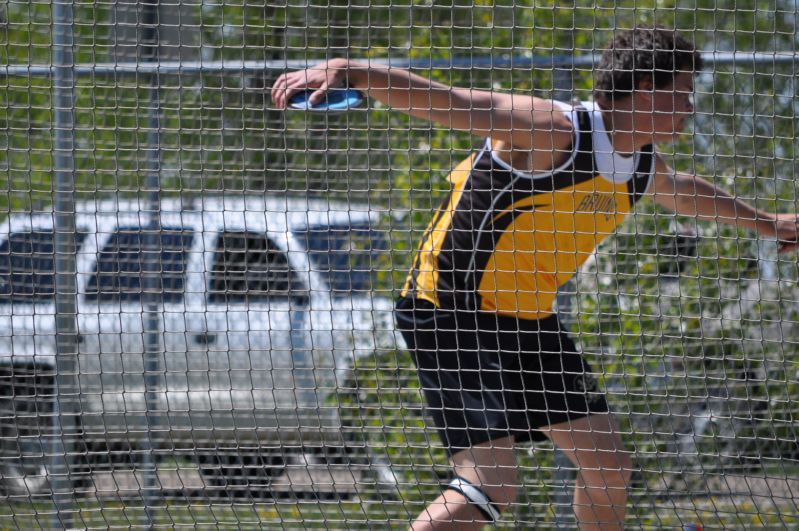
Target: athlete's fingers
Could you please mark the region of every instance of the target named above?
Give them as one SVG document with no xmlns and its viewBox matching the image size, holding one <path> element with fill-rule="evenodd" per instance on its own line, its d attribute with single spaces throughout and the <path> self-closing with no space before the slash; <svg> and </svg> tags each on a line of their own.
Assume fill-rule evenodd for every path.
<svg viewBox="0 0 799 531">
<path fill-rule="evenodd" d="M 274 105 L 275 103 L 276 105 L 277 90 L 284 77 L 284 73 L 276 79 L 271 88 L 270 93 L 270 97 Z"/>
<path fill-rule="evenodd" d="M 272 87 L 271 92 L 271 98 L 274 105 L 279 108 L 281 107 L 280 100 L 280 95 L 285 89 L 287 85 L 287 74 L 284 73 L 276 79 Z"/>
<path fill-rule="evenodd" d="M 286 88 L 282 92 L 280 96 L 281 100 L 281 108 L 287 107 L 290 99 L 298 92 L 304 88 L 305 84 L 305 78 L 298 75 L 294 75 L 289 79 Z"/>
<path fill-rule="evenodd" d="M 286 100 L 283 97 L 287 90 L 294 84 L 295 72 L 282 74 L 274 83 L 272 89 L 272 100 L 277 108 L 283 108 L 283 102 Z"/>
<path fill-rule="evenodd" d="M 282 83 L 282 85 L 276 88 L 276 94 L 274 101 L 277 108 L 285 108 L 290 98 L 304 87 L 305 83 L 304 78 L 296 75 L 289 75 Z"/>
<path fill-rule="evenodd" d="M 329 84 L 326 80 L 321 87 L 311 94 L 308 101 L 312 106 L 323 99 L 329 87 Z"/>
<path fill-rule="evenodd" d="M 319 68 L 312 68 L 306 70 L 296 71 L 285 75 L 285 77 L 281 82 L 281 86 L 277 87 L 279 92 L 276 100 L 280 103 L 279 108 L 285 108 L 292 96 L 304 90 L 311 89 L 317 89 L 317 93 L 324 94 L 329 87 L 329 81 L 327 71 Z M 317 95 L 314 101 L 318 101 L 323 96 Z"/>
<path fill-rule="evenodd" d="M 278 89 L 278 93 L 275 99 L 276 106 L 279 108 L 285 108 L 287 100 L 291 96 L 287 96 L 291 90 L 292 85 L 292 81 L 288 77 L 283 85 L 283 86 Z"/>
</svg>

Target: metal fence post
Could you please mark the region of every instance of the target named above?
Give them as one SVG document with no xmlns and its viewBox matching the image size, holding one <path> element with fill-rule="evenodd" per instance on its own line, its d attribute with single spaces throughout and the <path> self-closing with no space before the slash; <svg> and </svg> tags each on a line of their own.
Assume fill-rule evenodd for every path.
<svg viewBox="0 0 799 531">
<path fill-rule="evenodd" d="M 51 454 L 48 474 L 52 490 L 53 513 L 50 526 L 54 529 L 72 527 L 71 522 L 74 511 L 74 495 L 70 473 L 70 455 L 73 451 L 78 426 L 77 417 L 80 413 L 79 390 L 77 383 L 78 357 L 77 301 L 76 280 L 76 251 L 74 129 L 74 94 L 75 86 L 73 44 L 73 2 L 69 0 L 55 0 L 52 5 L 53 33 L 53 60 L 52 105 L 54 116 L 54 140 L 53 167 L 55 175 L 54 192 L 54 234 L 56 338 L 55 383 Z"/>
<path fill-rule="evenodd" d="M 159 313 L 161 299 L 158 295 L 161 238 L 160 175 L 160 112 L 159 75 L 156 71 L 148 76 L 150 84 L 149 98 L 146 164 L 146 202 L 149 218 L 141 239 L 145 257 L 143 268 L 143 292 L 142 301 L 145 313 L 144 322 L 144 361 L 145 411 L 147 435 L 140 463 L 143 469 L 144 482 L 142 496 L 144 505 L 143 524 L 148 528 L 152 528 L 154 517 L 154 509 L 161 498 L 156 459 L 154 453 L 153 435 L 163 426 L 158 410 L 160 393 L 166 393 L 164 367 L 162 360 L 163 348 L 160 335 L 161 331 Z M 142 20 L 140 38 L 141 61 L 158 64 L 159 56 L 159 0 L 145 0 L 142 4 Z"/>
</svg>

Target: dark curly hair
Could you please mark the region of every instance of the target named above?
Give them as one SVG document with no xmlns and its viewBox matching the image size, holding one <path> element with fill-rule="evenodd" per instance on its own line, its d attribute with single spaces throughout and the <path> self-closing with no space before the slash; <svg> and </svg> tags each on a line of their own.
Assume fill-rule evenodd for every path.
<svg viewBox="0 0 799 531">
<path fill-rule="evenodd" d="M 633 90 L 638 87 L 641 80 L 651 79 L 655 88 L 663 88 L 669 85 L 679 71 L 694 72 L 702 70 L 702 58 L 692 42 L 688 40 L 677 31 L 658 26 L 641 26 L 618 32 L 603 53 L 599 64 L 595 70 L 593 92 L 595 99 L 609 103 L 631 95 Z"/>
</svg>

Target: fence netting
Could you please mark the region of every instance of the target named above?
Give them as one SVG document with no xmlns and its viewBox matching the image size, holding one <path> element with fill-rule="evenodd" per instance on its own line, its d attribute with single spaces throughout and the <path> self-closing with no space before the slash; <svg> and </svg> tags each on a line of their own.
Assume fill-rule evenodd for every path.
<svg viewBox="0 0 799 531">
<path fill-rule="evenodd" d="M 797 2 L 618 2 L 609 7 L 583 2 L 565 8 L 549 2 L 207 2 L 25 2 L 1 0 L 0 19 L 0 528 L 236 527 L 241 528 L 404 528 L 445 491 L 451 519 L 489 524 L 490 512 L 448 486 L 463 437 L 479 444 L 514 437 L 481 486 L 501 511 L 496 528 L 565 529 L 586 525 L 586 506 L 602 521 L 600 492 L 624 492 L 621 515 L 629 528 L 797 528 L 799 290 L 795 252 L 782 253 L 761 213 L 796 214 Z M 586 153 L 574 146 L 545 150 L 507 132 L 525 121 L 502 121 L 478 95 L 515 93 L 514 105 L 555 99 L 548 112 L 612 149 L 631 124 L 603 122 L 593 89 L 605 45 L 630 28 L 655 25 L 678 32 L 695 45 L 704 65 L 695 75 L 681 134 L 624 158 L 593 144 L 599 163 L 577 182 Z M 276 106 L 271 89 L 281 75 L 337 59 L 432 79 L 427 120 L 361 86 L 365 104 L 345 112 L 308 112 Z M 713 213 L 676 213 L 623 179 L 621 165 L 655 160 L 655 152 L 667 167 L 710 184 L 691 195 L 674 191 L 675 204 L 712 204 Z M 556 445 L 537 429 L 566 414 L 537 390 L 557 381 L 590 408 L 605 400 L 617 422 L 613 430 L 590 426 Z M 435 106 L 434 87 L 451 87 L 474 97 L 465 108 Z M 540 361 L 552 313 L 564 334 L 544 366 Z M 731 213 L 710 190 L 724 190 L 761 214 Z M 526 431 L 500 424 L 533 413 L 544 419 Z M 598 470 L 569 458 L 580 449 L 609 481 L 590 492 Z M 402 297 L 415 301 L 401 325 L 394 307 Z M 467 433 L 458 422 L 493 422 L 501 425 Z M 457 127 L 455 113 L 470 113 L 471 127 Z"/>
</svg>

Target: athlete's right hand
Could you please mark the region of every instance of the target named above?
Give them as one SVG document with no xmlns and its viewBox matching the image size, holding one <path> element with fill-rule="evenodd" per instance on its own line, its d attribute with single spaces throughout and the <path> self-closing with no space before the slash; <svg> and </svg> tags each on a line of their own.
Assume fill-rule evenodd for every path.
<svg viewBox="0 0 799 531">
<path fill-rule="evenodd" d="M 282 74 L 275 82 L 271 91 L 271 97 L 275 107 L 281 109 L 286 107 L 291 97 L 300 92 L 310 89 L 315 89 L 309 100 L 311 104 L 315 104 L 322 100 L 328 89 L 341 87 L 346 84 L 347 76 L 347 61 L 343 59 L 333 59 L 306 69 Z"/>
</svg>

